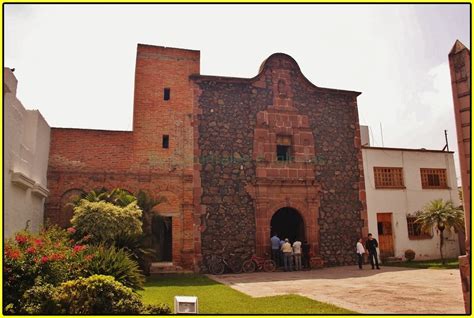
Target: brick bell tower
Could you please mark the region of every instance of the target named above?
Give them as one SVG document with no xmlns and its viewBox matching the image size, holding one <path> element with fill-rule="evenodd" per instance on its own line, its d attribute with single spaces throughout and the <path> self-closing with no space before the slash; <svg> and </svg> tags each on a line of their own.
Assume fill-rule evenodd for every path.
<svg viewBox="0 0 474 318">
<path fill-rule="evenodd" d="M 143 190 L 154 197 L 164 197 L 166 201 L 158 205 L 153 213 L 145 216 L 144 226 L 150 226 L 146 230 L 153 234 L 153 216 L 158 214 L 165 218 L 168 225 L 165 246 L 159 246 L 163 251 L 157 261 L 171 263 L 173 267 L 196 271 L 200 258 L 201 240 L 194 214 L 194 185 L 193 156 L 194 150 L 193 125 L 193 90 L 188 76 L 200 73 L 200 51 L 195 51 L 138 44 L 136 63 L 133 120 L 133 131 L 111 131 L 91 129 L 52 128 L 51 137 L 50 157 L 48 169 L 48 185 L 51 190 L 51 194 L 47 201 L 45 218 L 64 227 L 68 226 L 72 215 L 72 208 L 68 203 L 82 193 L 104 187 L 108 189 L 121 188 L 133 193 Z M 151 244 L 161 244 L 156 236 Z"/>
<path fill-rule="evenodd" d="M 193 203 L 193 130 L 192 126 L 193 116 L 193 89 L 188 76 L 200 73 L 200 51 L 154 46 L 139 44 L 137 50 L 133 120 L 133 145 L 134 167 L 145 179 L 159 174 L 160 190 L 159 194 L 167 198 L 167 202 L 160 204 L 157 208 L 157 213 L 172 220 L 172 256 L 173 264 L 182 266 L 189 269 L 195 269 L 199 260 L 200 248 L 200 235 L 198 229 L 195 225 Z"/>
</svg>

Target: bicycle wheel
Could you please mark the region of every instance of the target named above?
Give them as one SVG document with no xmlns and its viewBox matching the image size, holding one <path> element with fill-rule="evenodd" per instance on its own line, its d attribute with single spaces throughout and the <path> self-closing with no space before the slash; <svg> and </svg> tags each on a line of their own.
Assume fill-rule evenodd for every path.
<svg viewBox="0 0 474 318">
<path fill-rule="evenodd" d="M 276 270 L 276 263 L 272 260 L 265 260 L 264 263 L 263 268 L 265 272 L 272 272 Z"/>
<path fill-rule="evenodd" d="M 232 272 L 237 274 L 242 272 L 242 263 L 237 259 L 232 259 L 228 261 L 229 267 L 232 271 Z"/>
<path fill-rule="evenodd" d="M 250 273 L 255 272 L 256 268 L 256 264 L 252 260 L 248 260 L 244 262 L 242 268 L 244 273 Z"/>
<path fill-rule="evenodd" d="M 224 273 L 225 267 L 224 263 L 220 261 L 218 262 L 214 262 L 216 263 L 211 264 L 210 268 L 210 272 L 215 275 L 220 275 Z"/>
</svg>

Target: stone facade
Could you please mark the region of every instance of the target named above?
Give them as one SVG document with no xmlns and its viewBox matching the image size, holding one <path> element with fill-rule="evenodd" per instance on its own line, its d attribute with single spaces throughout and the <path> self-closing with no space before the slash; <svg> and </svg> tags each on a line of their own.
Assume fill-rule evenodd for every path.
<svg viewBox="0 0 474 318">
<path fill-rule="evenodd" d="M 358 117 L 356 98 L 360 93 L 316 87 L 305 78 L 292 58 L 283 54 L 274 54 L 265 61 L 259 74 L 255 78 L 245 79 L 196 76 L 191 77 L 200 89 L 195 101 L 199 106 L 199 130 L 198 145 L 201 161 L 200 167 L 204 226 L 202 234 L 202 250 L 204 257 L 221 249 L 227 257 L 231 253 L 241 253 L 244 259 L 254 253 L 262 256 L 269 251 L 270 224 L 273 215 L 281 208 L 290 207 L 298 211 L 304 222 L 304 238 L 310 243 L 313 256 L 320 257 L 328 266 L 354 263 L 354 242 L 362 235 L 366 235 L 366 215 Z M 276 145 L 285 143 L 285 138 L 290 147 L 291 161 L 279 162 L 276 157 Z"/>
<path fill-rule="evenodd" d="M 173 263 L 196 271 L 205 269 L 207 257 L 216 254 L 244 259 L 254 254 L 263 256 L 270 251 L 269 241 L 273 216 L 282 209 L 289 209 L 303 221 L 298 235 L 310 243 L 314 264 L 338 265 L 355 263 L 354 245 L 358 237 L 367 236 L 367 222 L 360 136 L 356 97 L 361 93 L 316 87 L 304 77 L 295 61 L 287 55 L 278 53 L 271 56 L 264 62 L 258 75 L 251 79 L 215 77 L 199 75 L 199 51 L 194 51 L 139 45 L 137 59 L 133 132 L 120 132 L 66 129 L 53 129 L 49 175 L 51 197 L 48 204 L 48 217 L 65 226 L 69 216 L 64 204 L 73 191 L 87 191 L 96 187 L 121 187 L 131 192 L 141 189 L 170 198 L 173 203 L 159 206 L 159 213 L 173 217 Z M 162 148 L 162 135 L 169 135 L 169 149 Z M 279 160 L 277 151 L 285 151 L 291 160 Z M 170 99 L 164 100 L 164 88 L 170 88 Z"/>
</svg>

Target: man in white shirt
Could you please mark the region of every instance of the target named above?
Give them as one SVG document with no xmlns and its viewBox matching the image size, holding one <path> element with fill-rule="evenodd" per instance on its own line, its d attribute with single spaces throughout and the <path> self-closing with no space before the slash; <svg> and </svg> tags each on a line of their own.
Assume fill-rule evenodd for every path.
<svg viewBox="0 0 474 318">
<path fill-rule="evenodd" d="M 302 269 L 301 262 L 301 241 L 297 240 L 292 244 L 294 258 L 295 262 L 295 269 L 296 271 L 300 271 Z"/>
<path fill-rule="evenodd" d="M 364 252 L 365 254 L 365 250 L 362 243 L 363 242 L 362 238 L 360 238 L 356 245 L 358 259 L 358 263 L 359 269 L 362 269 L 363 257 Z"/>
<path fill-rule="evenodd" d="M 286 238 L 282 246 L 281 245 L 281 250 L 283 254 L 284 262 L 284 271 L 292 271 L 292 264 L 291 260 L 292 256 L 292 252 L 293 252 L 291 244 L 289 242 L 288 238 Z"/>
</svg>

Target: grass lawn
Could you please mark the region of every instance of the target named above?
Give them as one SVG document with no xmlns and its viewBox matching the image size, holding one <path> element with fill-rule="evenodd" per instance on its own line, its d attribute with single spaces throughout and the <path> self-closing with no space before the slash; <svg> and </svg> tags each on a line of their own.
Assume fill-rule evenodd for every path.
<svg viewBox="0 0 474 318">
<path fill-rule="evenodd" d="M 440 259 L 436 260 L 413 261 L 409 262 L 406 261 L 402 262 L 396 262 L 384 264 L 384 266 L 389 266 L 406 267 L 410 268 L 433 269 L 455 269 L 459 268 L 459 262 L 457 258 L 454 258 L 450 259 L 445 259 L 446 263 L 447 264 L 443 265 Z"/>
<path fill-rule="evenodd" d="M 145 290 L 140 292 L 143 296 L 144 302 L 149 304 L 158 303 L 167 303 L 173 311 L 174 296 L 178 295 L 185 296 L 197 296 L 199 301 L 199 313 L 202 314 L 314 314 L 346 314 L 354 312 L 329 304 L 316 301 L 297 295 L 287 295 L 257 298 L 251 297 L 201 275 L 184 274 L 182 275 L 176 275 L 148 277 L 144 288 Z"/>
</svg>

